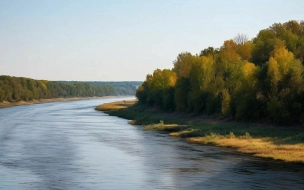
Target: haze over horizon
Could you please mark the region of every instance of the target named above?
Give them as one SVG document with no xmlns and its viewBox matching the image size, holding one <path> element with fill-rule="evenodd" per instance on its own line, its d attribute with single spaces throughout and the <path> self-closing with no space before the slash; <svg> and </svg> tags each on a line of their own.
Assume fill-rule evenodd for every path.
<svg viewBox="0 0 304 190">
<path fill-rule="evenodd" d="M 59 0 L 47 1 L 31 0 L 26 1 L 18 0 L 0 0 L 0 75 L 7 75 L 34 78 L 35 79 L 81 81 L 143 81 L 148 73 L 152 73 L 157 68 L 163 69 L 172 67 L 172 63 L 179 53 L 187 51 L 195 54 L 210 46 L 217 48 L 221 46 L 225 40 L 232 39 L 239 33 L 246 34 L 250 39 L 255 37 L 260 30 L 267 28 L 274 23 L 285 22 L 292 20 L 300 20 L 304 18 L 304 1 L 298 0 L 285 1 L 281 0 L 232 1 L 201 1 L 191 0 L 187 1 L 177 0 L 162 1 L 158 0 L 140 1 L 109 1 Z"/>
</svg>

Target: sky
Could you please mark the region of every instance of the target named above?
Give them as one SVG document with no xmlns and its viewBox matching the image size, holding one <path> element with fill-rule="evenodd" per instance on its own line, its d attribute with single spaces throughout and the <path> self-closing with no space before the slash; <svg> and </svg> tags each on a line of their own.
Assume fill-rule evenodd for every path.
<svg viewBox="0 0 304 190">
<path fill-rule="evenodd" d="M 250 39 L 255 37 L 261 29 L 266 29 L 274 23 L 283 23 L 293 19 L 299 21 L 304 19 L 304 0 L 291 0 L 287 1 L 279 0 L 186 0 L 25 0 L 0 0 L 0 75 L 5 75 L 50 80 L 99 81 L 144 81 L 147 74 L 151 74 L 156 69 L 171 69 L 174 61 L 180 52 L 188 52 L 196 55 L 202 50 L 210 46 L 219 48 L 225 40 L 233 39 L 239 33 L 247 35 Z"/>
</svg>

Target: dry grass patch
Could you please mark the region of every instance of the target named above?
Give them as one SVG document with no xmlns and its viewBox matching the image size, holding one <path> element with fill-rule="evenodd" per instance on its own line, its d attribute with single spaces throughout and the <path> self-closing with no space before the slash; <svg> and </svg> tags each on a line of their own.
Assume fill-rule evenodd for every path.
<svg viewBox="0 0 304 190">
<path fill-rule="evenodd" d="M 136 120 L 132 120 L 128 122 L 130 125 L 136 125 L 136 123 L 137 125 Z"/>
<path fill-rule="evenodd" d="M 124 100 L 124 101 L 113 102 L 109 103 L 105 103 L 96 107 L 96 110 L 107 112 L 108 111 L 115 111 L 127 108 L 135 103 L 138 100 L 127 100 L 129 101 Z"/>
<path fill-rule="evenodd" d="M 173 132 L 169 133 L 169 136 L 176 137 L 181 137 L 183 135 L 188 134 L 199 130 L 191 128 L 190 128 L 176 132 Z"/>
<path fill-rule="evenodd" d="M 161 120 L 160 122 L 156 124 L 146 125 L 144 126 L 144 130 L 152 130 L 161 131 L 172 128 L 179 126 L 176 124 L 163 124 L 165 123 Z"/>
<path fill-rule="evenodd" d="M 280 160 L 283 160 L 289 162 L 304 162 L 304 143 L 292 145 L 275 144 L 275 139 L 269 138 L 252 138 L 245 135 L 240 137 L 230 138 L 226 136 L 211 134 L 203 137 L 188 138 L 189 142 L 205 144 L 209 144 L 211 143 L 223 147 L 229 147 L 236 148 L 239 152 L 252 154 L 255 156 Z"/>
</svg>

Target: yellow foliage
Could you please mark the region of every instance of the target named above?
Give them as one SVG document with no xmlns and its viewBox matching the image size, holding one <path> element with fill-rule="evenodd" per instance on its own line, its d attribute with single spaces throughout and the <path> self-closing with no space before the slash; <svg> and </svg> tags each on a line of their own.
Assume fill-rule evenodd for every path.
<svg viewBox="0 0 304 190">
<path fill-rule="evenodd" d="M 235 50 L 237 46 L 237 44 L 231 39 L 229 40 L 224 41 L 224 43 L 222 47 L 221 48 L 221 49 L 230 50 Z"/>
<path fill-rule="evenodd" d="M 282 79 L 284 75 L 285 75 L 289 72 L 291 68 L 296 67 L 297 64 L 296 64 L 293 53 L 289 52 L 280 42 L 276 47 L 272 54 L 274 56 L 270 57 L 270 58 L 268 62 L 268 74 L 271 78 L 272 83 L 275 85 L 276 85 L 278 81 Z M 303 65 L 299 65 L 297 70 L 301 70 L 302 66 Z"/>
<path fill-rule="evenodd" d="M 177 78 L 175 73 L 171 73 L 173 74 L 169 76 L 169 78 L 168 82 L 170 87 L 174 87 L 176 83 Z"/>
<path fill-rule="evenodd" d="M 276 60 L 272 57 L 271 56 L 268 62 L 268 72 L 267 72 L 268 74 L 271 78 L 271 82 L 276 86 L 277 83 L 282 77 L 280 73 L 278 68 L 278 64 Z"/>
<path fill-rule="evenodd" d="M 152 77 L 151 75 L 147 76 L 148 85 L 151 89 L 151 90 L 156 92 L 156 91 L 165 89 L 169 87 L 174 87 L 176 83 L 177 77 L 176 78 L 176 73 L 171 70 L 167 69 L 162 70 L 160 69 L 156 69 L 153 73 Z"/>
<path fill-rule="evenodd" d="M 252 76 L 257 69 L 257 66 L 252 63 L 248 62 L 247 61 L 243 67 L 243 72 L 245 77 L 248 78 Z"/>
<path fill-rule="evenodd" d="M 174 67 L 173 69 L 175 73 L 176 71 L 177 77 L 189 77 L 189 75 L 193 62 L 195 62 L 196 57 L 191 54 L 192 53 L 185 52 L 184 53 L 180 53 L 177 58 L 174 62 Z"/>
<path fill-rule="evenodd" d="M 221 52 L 220 55 L 223 60 L 227 60 L 227 61 L 232 63 L 238 61 L 242 60 L 241 59 L 240 56 L 235 52 L 237 51 L 231 50 L 225 50 Z"/>
<path fill-rule="evenodd" d="M 45 90 L 47 89 L 47 87 L 45 83 L 47 82 L 43 81 L 38 81 L 41 87 Z"/>
<path fill-rule="evenodd" d="M 222 106 L 221 110 L 224 115 L 226 115 L 230 113 L 230 95 L 227 89 L 224 89 L 222 93 L 223 95 Z"/>
<path fill-rule="evenodd" d="M 237 44 L 232 40 L 229 40 L 225 41 L 223 46 L 221 47 L 220 56 L 223 61 L 225 60 L 226 61 L 231 63 L 233 62 L 240 61 L 241 59 L 240 55 L 236 52 Z"/>
<path fill-rule="evenodd" d="M 202 61 L 203 77 L 203 83 L 201 87 L 202 89 L 206 89 L 213 78 L 214 74 L 214 61 L 212 57 L 211 56 L 207 57 L 206 56 L 202 56 Z"/>
<path fill-rule="evenodd" d="M 276 47 L 273 53 L 273 57 L 276 61 L 278 64 L 279 70 L 282 75 L 286 74 L 288 71 L 290 67 L 290 63 L 294 60 L 294 56 L 293 53 L 289 52 L 284 46 L 279 46 L 281 47 Z"/>
<path fill-rule="evenodd" d="M 236 48 L 236 51 L 240 56 L 243 60 L 247 60 L 251 59 L 252 55 L 253 47 L 253 45 L 251 41 L 249 41 L 243 44 L 238 44 Z"/>
</svg>

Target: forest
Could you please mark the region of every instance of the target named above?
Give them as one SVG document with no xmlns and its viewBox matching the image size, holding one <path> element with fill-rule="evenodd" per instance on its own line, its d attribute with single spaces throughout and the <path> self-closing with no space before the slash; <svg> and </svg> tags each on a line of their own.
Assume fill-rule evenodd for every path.
<svg viewBox="0 0 304 190">
<path fill-rule="evenodd" d="M 141 85 L 142 83 L 142 81 L 105 81 L 88 81 L 84 82 L 86 83 L 93 86 L 101 86 L 108 85 L 112 86 L 117 90 L 117 94 L 120 95 L 135 95 L 135 94 L 137 87 Z M 57 82 L 62 82 L 68 84 L 72 84 L 76 82 L 74 81 L 59 81 Z M 79 82 L 81 81 L 76 81 Z"/>
<path fill-rule="evenodd" d="M 156 69 L 153 73 L 146 76 L 146 79 L 136 92 L 136 96 L 140 103 L 156 106 L 166 111 L 188 112 L 188 113 L 209 115 L 236 120 L 247 120 L 271 122 L 278 124 L 304 124 L 304 79 L 303 75 L 304 67 L 304 21 L 298 21 L 293 20 L 283 23 L 275 23 L 269 27 L 260 31 L 257 36 L 250 40 L 245 34 L 239 34 L 232 39 L 226 40 L 220 48 L 209 47 L 202 50 L 199 54 L 193 55 L 188 52 L 183 52 L 179 54 L 174 62 L 172 69 Z"/>
<path fill-rule="evenodd" d="M 140 82 L 103 82 L 72 82 L 58 81 L 36 80 L 28 78 L 20 77 L 16 77 L 1 75 L 0 78 L 0 103 L 4 101 L 13 102 L 22 101 L 20 100 L 26 101 L 42 99 L 57 98 L 64 97 L 62 98 L 73 97 L 86 97 L 99 96 L 97 97 L 106 96 L 129 95 L 135 95 L 136 87 L 142 83 Z"/>
</svg>

